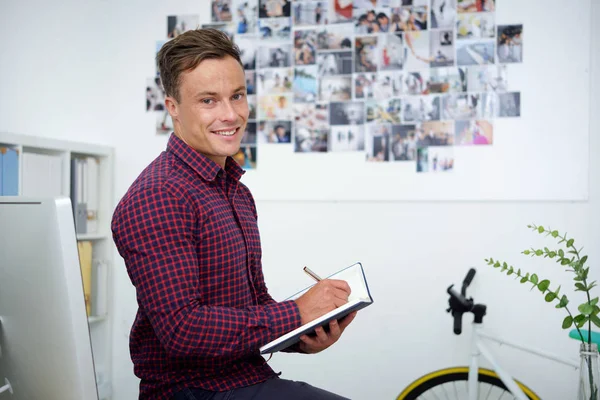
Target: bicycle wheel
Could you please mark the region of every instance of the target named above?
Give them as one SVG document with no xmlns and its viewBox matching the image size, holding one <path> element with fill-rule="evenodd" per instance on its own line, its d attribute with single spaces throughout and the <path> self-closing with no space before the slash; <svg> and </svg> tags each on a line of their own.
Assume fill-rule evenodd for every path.
<svg viewBox="0 0 600 400">
<path fill-rule="evenodd" d="M 405 388 L 395 400 L 464 400 L 468 399 L 468 367 L 453 367 L 432 372 L 419 378 Z M 505 400 L 516 399 L 498 377 L 496 373 L 489 369 L 479 368 L 478 379 L 478 385 L 479 399 L 496 400 L 500 399 Z M 530 400 L 540 400 L 540 398 L 529 388 L 520 382 L 516 381 L 519 386 Z"/>
</svg>

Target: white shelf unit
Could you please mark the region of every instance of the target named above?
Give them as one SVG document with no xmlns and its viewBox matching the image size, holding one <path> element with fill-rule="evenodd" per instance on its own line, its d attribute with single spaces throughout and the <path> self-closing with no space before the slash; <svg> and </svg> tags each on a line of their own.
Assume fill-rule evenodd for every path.
<svg viewBox="0 0 600 400">
<path fill-rule="evenodd" d="M 60 172 L 53 177 L 60 180 L 60 195 L 70 197 L 71 191 L 71 158 L 76 157 L 95 157 L 98 161 L 97 232 L 76 234 L 78 242 L 87 241 L 92 242 L 92 269 L 97 268 L 98 263 L 102 263 L 106 269 L 104 279 L 103 295 L 106 302 L 105 307 L 106 311 L 101 315 L 91 314 L 88 319 L 94 361 L 97 377 L 99 395 L 101 400 L 111 400 L 112 388 L 110 380 L 112 365 L 111 355 L 112 307 L 112 285 L 113 245 L 110 227 L 110 222 L 113 210 L 114 154 L 114 149 L 110 147 L 78 142 L 52 139 L 12 133 L 0 132 L 0 147 L 6 147 L 16 149 L 18 154 L 18 195 L 24 195 L 24 189 L 23 178 L 24 172 L 23 154 L 38 154 L 56 156 L 55 163 L 60 158 Z M 41 183 L 48 176 L 48 171 L 41 167 L 40 171 Z M 28 176 L 32 176 L 32 164 L 27 164 Z M 92 300 L 98 294 L 93 293 Z M 94 269 L 91 276 L 94 277 Z"/>
</svg>

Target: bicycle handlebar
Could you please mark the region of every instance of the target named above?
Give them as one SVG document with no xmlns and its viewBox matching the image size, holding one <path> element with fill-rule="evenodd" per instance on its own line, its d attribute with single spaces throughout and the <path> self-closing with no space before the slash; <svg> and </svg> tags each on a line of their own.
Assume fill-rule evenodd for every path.
<svg viewBox="0 0 600 400">
<path fill-rule="evenodd" d="M 471 268 L 468 272 L 464 280 L 463 279 L 462 291 L 463 297 L 465 294 L 466 288 L 470 285 L 475 275 L 476 271 L 474 268 Z"/>
<path fill-rule="evenodd" d="M 454 319 L 454 325 L 453 329 L 455 334 L 461 334 L 462 330 L 462 315 L 466 312 L 471 312 L 474 308 L 474 303 L 472 299 L 466 299 L 466 290 L 474 278 L 476 271 L 475 269 L 471 268 L 465 277 L 462 284 L 461 293 L 459 293 L 454 289 L 454 285 L 448 286 L 447 292 L 450 296 L 449 304 L 450 306 L 446 311 L 451 312 Z M 484 307 L 483 311 L 485 311 Z"/>
</svg>

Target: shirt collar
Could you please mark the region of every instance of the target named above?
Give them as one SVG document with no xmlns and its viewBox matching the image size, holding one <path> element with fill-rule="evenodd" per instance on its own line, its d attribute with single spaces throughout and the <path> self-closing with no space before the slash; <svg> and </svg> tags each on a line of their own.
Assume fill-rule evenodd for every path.
<svg viewBox="0 0 600 400">
<path fill-rule="evenodd" d="M 173 133 L 171 133 L 167 146 L 167 152 L 171 152 L 200 175 L 205 181 L 214 181 L 220 173 L 223 174 L 223 168 L 217 163 L 192 148 Z M 238 181 L 245 172 L 233 158 L 228 156 L 226 161 L 224 173 Z"/>
</svg>

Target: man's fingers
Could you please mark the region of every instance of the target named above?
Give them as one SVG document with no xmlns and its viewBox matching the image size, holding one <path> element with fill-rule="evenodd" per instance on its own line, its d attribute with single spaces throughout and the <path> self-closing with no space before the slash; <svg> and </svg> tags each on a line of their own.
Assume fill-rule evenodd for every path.
<svg viewBox="0 0 600 400">
<path fill-rule="evenodd" d="M 334 288 L 339 289 L 343 291 L 348 295 L 352 292 L 351 291 L 350 287 L 347 282 L 343 280 L 331 279 L 327 279 L 327 280 Z"/>
<path fill-rule="evenodd" d="M 352 321 L 353 321 L 357 314 L 357 311 L 354 311 L 339 321 L 339 326 L 342 332 Z"/>
</svg>

